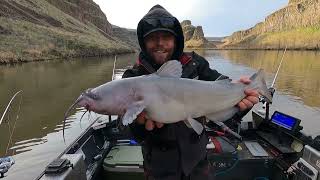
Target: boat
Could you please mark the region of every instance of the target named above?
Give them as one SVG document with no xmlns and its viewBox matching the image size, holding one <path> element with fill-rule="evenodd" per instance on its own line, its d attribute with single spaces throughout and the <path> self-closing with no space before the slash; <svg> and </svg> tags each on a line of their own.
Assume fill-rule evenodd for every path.
<svg viewBox="0 0 320 180">
<path fill-rule="evenodd" d="M 216 179 L 236 179 L 245 180 L 249 179 L 260 180 L 301 180 L 305 179 L 316 180 L 320 180 L 320 140 L 320 136 L 313 138 L 303 133 L 303 128 L 300 124 L 301 120 L 276 110 L 269 119 L 269 107 L 263 116 L 260 112 L 252 111 L 252 122 L 243 122 L 236 118 L 230 119 L 226 123 L 230 129 L 239 134 L 241 138 L 228 133 L 224 133 L 218 125 L 207 123 L 206 132 L 209 137 L 207 148 L 208 158 L 212 166 L 215 166 L 215 175 Z M 117 117 L 106 116 L 95 121 L 63 152 L 53 161 L 49 164 L 37 178 L 37 180 L 52 179 L 65 179 L 96 180 L 105 179 L 109 180 L 118 179 L 143 179 L 143 160 L 140 145 L 133 138 L 128 128 L 120 126 Z"/>
</svg>

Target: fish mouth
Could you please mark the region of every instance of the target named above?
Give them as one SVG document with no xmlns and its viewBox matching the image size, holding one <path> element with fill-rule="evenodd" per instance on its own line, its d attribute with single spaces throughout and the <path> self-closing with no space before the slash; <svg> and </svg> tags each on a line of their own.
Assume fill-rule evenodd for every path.
<svg viewBox="0 0 320 180">
<path fill-rule="evenodd" d="M 97 94 L 93 92 L 92 93 L 92 89 L 89 89 L 87 90 L 79 96 L 77 100 L 71 105 L 65 113 L 64 115 L 63 128 L 63 138 L 65 143 L 65 131 L 64 133 L 66 121 L 68 116 L 71 110 L 72 111 L 77 106 L 84 107 L 87 111 L 91 112 L 94 108 L 94 107 L 91 101 L 96 101 L 101 100 L 101 97 Z"/>
</svg>

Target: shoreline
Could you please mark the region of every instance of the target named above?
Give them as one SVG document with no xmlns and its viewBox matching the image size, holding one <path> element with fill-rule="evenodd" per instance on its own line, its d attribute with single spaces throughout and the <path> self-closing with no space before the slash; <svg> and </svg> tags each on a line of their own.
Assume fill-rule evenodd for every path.
<svg viewBox="0 0 320 180">
<path fill-rule="evenodd" d="M 19 64 L 19 65 L 22 64 L 26 63 L 39 62 L 51 61 L 58 60 L 66 60 L 64 61 L 75 59 L 73 58 L 78 58 L 82 59 L 85 58 L 102 57 L 106 57 L 118 55 L 127 54 L 136 53 L 136 51 L 131 51 L 133 52 L 122 52 L 106 54 L 97 55 L 93 55 L 81 56 L 82 55 L 76 56 L 63 57 L 49 58 L 43 58 L 28 60 L 19 59 L 12 61 L 0 61 L 0 66 L 13 66 Z"/>
<path fill-rule="evenodd" d="M 247 50 L 264 51 L 270 51 L 285 50 L 285 48 L 185 48 L 185 50 Z M 308 48 L 304 49 L 300 48 L 287 48 L 288 51 L 319 51 L 320 53 L 320 48 Z"/>
<path fill-rule="evenodd" d="M 79 58 L 84 59 L 82 58 L 101 57 L 105 57 L 126 54 L 136 53 L 136 51 L 130 51 L 126 52 L 121 52 L 106 54 L 93 55 L 87 54 L 89 55 L 69 56 L 65 57 L 41 58 L 33 59 L 29 60 L 23 59 L 19 59 L 11 60 L 13 59 L 7 60 L 0 60 L 0 66 L 7 66 L 7 65 L 11 66 L 13 65 L 26 63 L 33 62 L 41 62 L 55 60 L 64 60 L 62 59 L 69 60 L 75 58 Z M 221 51 L 225 50 L 240 51 L 282 51 L 286 49 L 284 48 L 236 48 L 185 48 L 185 51 L 204 50 L 216 50 Z M 315 48 L 309 49 L 311 48 L 300 49 L 302 48 L 287 48 L 287 51 L 299 51 L 320 52 L 320 49 Z"/>
</svg>

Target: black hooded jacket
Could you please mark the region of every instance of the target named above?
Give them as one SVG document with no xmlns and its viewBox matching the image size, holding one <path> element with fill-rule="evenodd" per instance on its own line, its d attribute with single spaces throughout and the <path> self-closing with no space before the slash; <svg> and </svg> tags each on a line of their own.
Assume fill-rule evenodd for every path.
<svg viewBox="0 0 320 180">
<path fill-rule="evenodd" d="M 136 123 L 131 124 L 130 127 L 133 134 L 138 141 L 142 143 L 144 159 L 145 161 L 145 168 L 149 169 L 154 176 L 161 176 L 165 174 L 175 173 L 182 170 L 186 176 L 190 174 L 193 168 L 201 161 L 205 159 L 206 155 L 206 145 L 208 140 L 204 133 L 200 136 L 195 133 L 193 129 L 188 128 L 183 122 L 179 122 L 171 124 L 166 124 L 161 128 L 156 128 L 151 131 L 147 131 L 144 126 Z M 172 58 L 180 61 L 183 66 L 182 78 L 188 78 L 209 81 L 213 81 L 217 79 L 223 79 L 227 78 L 216 71 L 209 68 L 209 63 L 202 57 L 193 52 L 191 53 L 184 53 L 184 38 L 181 26 L 178 20 L 174 17 L 162 7 L 159 5 L 155 5 L 140 21 L 137 28 L 138 39 L 141 49 L 138 60 L 132 69 L 129 69 L 124 72 L 123 78 L 131 77 L 149 74 L 155 72 L 160 66 L 156 64 L 153 60 L 146 52 L 144 45 L 144 38 L 148 33 L 160 30 L 168 31 L 174 34 L 176 38 L 176 48 Z M 153 23 L 152 27 L 145 21 L 151 19 L 159 20 L 160 23 Z M 168 24 L 163 24 L 166 23 L 167 18 L 173 20 L 173 27 L 172 22 Z M 162 19 L 163 23 L 160 22 Z"/>
</svg>

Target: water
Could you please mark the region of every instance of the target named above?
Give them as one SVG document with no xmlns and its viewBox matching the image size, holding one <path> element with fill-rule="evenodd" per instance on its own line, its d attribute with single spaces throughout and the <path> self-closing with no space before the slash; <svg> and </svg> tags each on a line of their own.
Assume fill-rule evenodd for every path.
<svg viewBox="0 0 320 180">
<path fill-rule="evenodd" d="M 54 61 L 30 63 L 13 66 L 0 66 L 0 114 L 4 111 L 5 106 L 16 91 L 23 89 L 21 108 L 7 156 L 13 154 L 16 163 L 10 170 L 6 179 L 32 179 L 38 176 L 47 164 L 61 153 L 91 122 L 86 115 L 80 125 L 79 121 L 83 110 L 79 108 L 68 120 L 66 134 L 66 146 L 63 142 L 61 129 L 64 112 L 81 92 L 86 89 L 111 80 L 114 57 L 78 59 L 70 61 L 58 60 Z M 276 85 L 276 92 L 272 108 L 297 117 L 301 119 L 306 133 L 313 135 L 320 134 L 320 79 L 320 53 L 314 52 L 298 52 L 287 51 Z M 282 51 L 207 51 L 196 51 L 209 61 L 211 67 L 234 79 L 238 79 L 240 75 L 250 75 L 260 68 L 265 68 L 268 83 L 271 84 L 275 72 L 282 56 Z M 125 69 L 133 65 L 137 58 L 137 54 L 117 56 L 116 73 L 118 79 Z M 0 156 L 4 156 L 9 137 L 9 128 L 7 122 L 0 126 Z M 19 95 L 10 112 L 9 124 L 12 129 L 20 101 Z M 97 116 L 93 113 L 90 118 L 93 121 Z M 250 114 L 245 118 L 250 120 Z"/>
<path fill-rule="evenodd" d="M 14 132 L 12 138 L 12 143 L 6 155 L 14 155 L 16 163 L 10 170 L 7 179 L 22 179 L 33 179 L 38 176 L 47 164 L 56 157 L 91 123 L 88 119 L 88 112 L 85 116 L 80 125 L 79 120 L 82 114 L 81 110 L 69 118 L 67 123 L 66 138 L 66 144 L 64 144 L 62 136 L 62 121 L 66 110 L 83 90 L 111 81 L 114 57 L 100 58 L 78 59 L 70 61 L 64 61 L 60 60 L 54 61 L 29 63 L 13 66 L 0 66 L 0 112 L 3 113 L 5 107 L 14 93 L 19 90 L 23 90 L 21 108 Z M 121 75 L 123 71 L 134 63 L 133 54 L 127 55 L 119 56 L 116 66 L 116 75 Z M 7 123 L 0 125 L 0 157 L 5 155 L 6 148 L 9 137 L 9 128 Z M 18 110 L 20 96 L 18 96 L 11 110 L 9 122 L 12 130 L 13 123 L 16 118 L 15 114 Z M 94 120 L 96 116 L 92 112 L 90 120 Z"/>
</svg>

